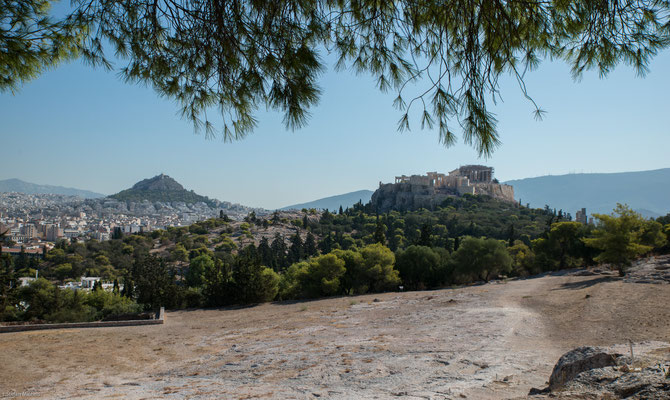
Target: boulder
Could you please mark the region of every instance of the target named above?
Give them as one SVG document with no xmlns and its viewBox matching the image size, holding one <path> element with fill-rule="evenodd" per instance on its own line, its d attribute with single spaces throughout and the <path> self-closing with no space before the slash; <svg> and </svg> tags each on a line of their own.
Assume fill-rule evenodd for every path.
<svg viewBox="0 0 670 400">
<path fill-rule="evenodd" d="M 555 366 L 550 377 L 549 384 L 549 388 L 552 390 L 558 389 L 584 371 L 616 365 L 616 361 L 619 356 L 618 354 L 611 354 L 600 348 L 586 346 L 574 349 L 563 355 L 559 360 Z"/>
</svg>

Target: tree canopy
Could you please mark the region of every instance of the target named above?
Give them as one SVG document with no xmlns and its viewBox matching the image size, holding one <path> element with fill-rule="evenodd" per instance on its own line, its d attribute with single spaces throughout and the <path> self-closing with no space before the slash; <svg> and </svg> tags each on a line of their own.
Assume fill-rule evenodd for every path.
<svg viewBox="0 0 670 400">
<path fill-rule="evenodd" d="M 662 225 L 658 222 L 651 220 L 645 220 L 641 215 L 630 209 L 627 205 L 618 204 L 612 214 L 593 214 L 598 220 L 597 228 L 593 233 L 595 237 L 582 239 L 586 245 L 603 251 L 594 259 L 599 262 L 610 263 L 617 267 L 621 276 L 625 275 L 625 269 L 637 257 L 649 252 L 654 248 L 663 246 L 666 239 L 662 232 Z"/>
<path fill-rule="evenodd" d="M 399 130 L 409 129 L 413 107 L 420 115 L 420 126 L 438 129 L 442 144 L 451 145 L 456 141 L 455 127 L 460 127 L 464 141 L 474 146 L 482 155 L 489 155 L 499 143 L 495 118 L 488 106 L 500 98 L 498 81 L 502 73 L 512 75 L 540 118 L 543 112 L 527 94 L 523 76 L 544 58 L 559 58 L 569 63 L 576 78 L 589 69 L 597 69 L 603 76 L 621 62 L 634 66 L 643 75 L 652 56 L 669 44 L 670 22 L 670 2 L 655 0 L 600 0 L 508 1 L 342 0 L 217 1 L 197 0 L 73 0 L 72 12 L 58 21 L 48 16 L 49 0 L 0 0 L 0 90 L 12 90 L 61 60 L 80 55 L 92 63 L 109 66 L 109 50 L 102 43 L 110 42 L 116 56 L 128 62 L 120 71 L 125 80 L 151 85 L 159 94 L 178 101 L 183 115 L 212 136 L 220 132 L 225 140 L 240 139 L 252 131 L 256 124 L 254 114 L 261 105 L 284 113 L 285 126 L 291 130 L 303 126 L 322 92 L 318 82 L 327 54 L 337 58 L 336 68 L 371 74 L 382 91 L 393 90 L 398 94 L 394 104 L 400 111 Z M 205 112 L 217 107 L 224 122 L 217 129 Z M 413 82 L 419 84 L 418 94 L 410 94 Z"/>
</svg>

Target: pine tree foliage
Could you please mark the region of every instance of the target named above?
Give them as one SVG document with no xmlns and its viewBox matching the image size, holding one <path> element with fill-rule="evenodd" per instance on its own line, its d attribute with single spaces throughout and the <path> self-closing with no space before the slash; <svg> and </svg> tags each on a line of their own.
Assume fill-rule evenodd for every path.
<svg viewBox="0 0 670 400">
<path fill-rule="evenodd" d="M 595 259 L 597 262 L 610 263 L 617 268 L 621 276 L 625 275 L 625 270 L 635 258 L 649 252 L 656 247 L 661 247 L 665 241 L 661 224 L 655 221 L 645 219 L 639 214 L 630 209 L 627 205 L 618 204 L 612 214 L 593 214 L 598 220 L 597 228 L 593 233 L 594 237 L 582 239 L 587 245 L 602 251 Z"/>
<path fill-rule="evenodd" d="M 521 92 L 528 98 L 538 119 L 544 112 L 529 96 L 524 81 L 526 72 L 536 67 L 543 58 L 561 58 L 570 64 L 576 79 L 586 70 L 596 69 L 604 76 L 620 63 L 631 65 L 643 75 L 652 56 L 668 45 L 670 26 L 670 2 L 657 0 L 560 0 L 548 1 L 458 0 L 442 1 L 410 0 L 333 0 L 223 1 L 201 0 L 75 0 L 71 16 L 53 23 L 46 15 L 50 0 L 0 0 L 0 88 L 14 90 L 22 81 L 32 78 L 61 59 L 78 54 L 95 63 L 109 63 L 101 43 L 110 41 L 117 56 L 128 61 L 121 71 L 125 80 L 151 85 L 161 95 L 178 101 L 182 114 L 209 135 L 220 133 L 225 140 L 242 138 L 256 127 L 255 111 L 262 106 L 284 113 L 284 125 L 291 130 L 306 124 L 310 109 L 318 102 L 321 91 L 318 82 L 327 53 L 338 60 L 334 67 L 372 75 L 381 91 L 396 91 L 395 105 L 401 112 L 398 128 L 406 131 L 417 114 L 422 127 L 437 129 L 442 143 L 449 146 L 456 142 L 455 127 L 461 128 L 463 140 L 488 157 L 499 143 L 495 116 L 488 107 L 500 99 L 498 80 L 503 73 L 517 78 Z M 223 117 L 218 130 L 206 113 L 215 107 Z"/>
<path fill-rule="evenodd" d="M 54 21 L 49 15 L 51 0 L 0 0 L 0 92 L 5 91 L 16 92 L 23 83 L 37 77 L 48 68 L 53 66 L 64 60 L 70 59 L 87 50 L 80 48 L 86 31 L 84 25 L 78 24 L 72 20 L 66 20 Z"/>
</svg>

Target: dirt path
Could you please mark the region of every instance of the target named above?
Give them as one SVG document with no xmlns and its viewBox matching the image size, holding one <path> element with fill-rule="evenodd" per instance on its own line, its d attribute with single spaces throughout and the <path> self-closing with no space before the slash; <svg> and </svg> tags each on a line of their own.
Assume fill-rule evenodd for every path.
<svg viewBox="0 0 670 400">
<path fill-rule="evenodd" d="M 242 309 L 180 311 L 169 313 L 166 326 L 26 332 L 0 335 L 0 394 L 12 391 L 33 394 L 35 398 L 319 398 L 461 398 L 491 399 L 524 397 L 531 387 L 543 387 L 557 358 L 575 345 L 619 343 L 624 335 L 635 340 L 670 340 L 670 315 L 658 315 L 659 306 L 670 301 L 670 286 L 633 284 L 578 276 L 549 276 L 527 280 L 434 291 L 382 294 L 295 303 L 268 304 Z M 620 327 L 621 307 L 637 296 L 638 300 L 624 312 L 638 326 Z"/>
</svg>

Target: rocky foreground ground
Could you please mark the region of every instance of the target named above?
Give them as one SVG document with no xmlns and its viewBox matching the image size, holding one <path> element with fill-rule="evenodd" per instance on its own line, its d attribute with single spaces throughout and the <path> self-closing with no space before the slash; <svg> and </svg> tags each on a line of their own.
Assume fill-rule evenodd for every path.
<svg viewBox="0 0 670 400">
<path fill-rule="evenodd" d="M 567 352 L 579 346 L 611 346 L 624 355 L 631 342 L 640 355 L 670 360 L 670 285 L 662 279 L 653 284 L 628 281 L 606 271 L 573 271 L 564 273 L 463 288 L 418 292 L 390 293 L 302 302 L 264 304 L 254 307 L 168 312 L 166 325 L 157 326 L 23 332 L 0 335 L 0 397 L 45 398 L 200 398 L 205 399 L 240 398 L 335 398 L 479 399 L 526 398 L 530 390 L 547 388 L 555 363 Z M 591 390 L 586 383 L 574 379 L 553 393 L 539 392 L 535 397 L 604 398 L 604 391 Z M 630 373 L 623 358 L 615 365 L 606 367 L 605 373 L 632 376 L 640 366 L 632 365 Z M 665 261 L 653 261 L 662 266 Z"/>
</svg>

